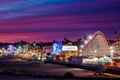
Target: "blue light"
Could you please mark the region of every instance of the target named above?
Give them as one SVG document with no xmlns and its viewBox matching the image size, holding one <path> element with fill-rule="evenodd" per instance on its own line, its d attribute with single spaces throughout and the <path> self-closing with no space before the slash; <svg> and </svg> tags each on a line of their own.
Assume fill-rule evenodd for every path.
<svg viewBox="0 0 120 80">
<path fill-rule="evenodd" d="M 10 55 L 14 55 L 16 51 L 16 47 L 12 45 L 9 45 L 7 49 L 7 54 Z"/>
<path fill-rule="evenodd" d="M 55 42 L 53 45 L 53 54 L 56 54 L 57 55 L 61 53 L 62 51 L 62 42 Z"/>
</svg>

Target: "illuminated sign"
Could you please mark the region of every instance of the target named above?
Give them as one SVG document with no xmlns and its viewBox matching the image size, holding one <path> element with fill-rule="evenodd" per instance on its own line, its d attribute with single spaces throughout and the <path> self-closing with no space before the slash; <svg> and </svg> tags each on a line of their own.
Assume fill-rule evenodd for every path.
<svg viewBox="0 0 120 80">
<path fill-rule="evenodd" d="M 63 46 L 62 49 L 62 51 L 77 51 L 78 49 L 78 47 L 76 46 Z"/>
<path fill-rule="evenodd" d="M 62 42 L 55 42 L 53 45 L 53 52 L 52 53 L 57 55 L 58 54 L 62 52 Z"/>
</svg>

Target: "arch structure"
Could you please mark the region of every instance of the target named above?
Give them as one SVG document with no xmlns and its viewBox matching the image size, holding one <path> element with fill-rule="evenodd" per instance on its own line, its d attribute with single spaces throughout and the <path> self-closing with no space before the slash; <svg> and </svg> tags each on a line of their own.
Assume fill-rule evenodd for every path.
<svg viewBox="0 0 120 80">
<path fill-rule="evenodd" d="M 82 49 L 82 56 L 91 57 L 101 57 L 106 55 L 110 55 L 110 50 L 108 49 L 110 49 L 106 38 L 103 32 L 99 31 L 98 31 L 93 34 L 91 39 L 86 41 L 88 41 L 85 45 L 84 43 L 84 47 Z"/>
</svg>

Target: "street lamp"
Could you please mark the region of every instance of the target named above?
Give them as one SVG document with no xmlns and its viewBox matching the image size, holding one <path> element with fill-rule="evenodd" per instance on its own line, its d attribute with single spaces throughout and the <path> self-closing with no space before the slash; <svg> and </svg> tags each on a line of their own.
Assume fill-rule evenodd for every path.
<svg viewBox="0 0 120 80">
<path fill-rule="evenodd" d="M 88 36 L 88 40 L 90 40 L 94 37 L 91 35 L 90 35 Z"/>
</svg>

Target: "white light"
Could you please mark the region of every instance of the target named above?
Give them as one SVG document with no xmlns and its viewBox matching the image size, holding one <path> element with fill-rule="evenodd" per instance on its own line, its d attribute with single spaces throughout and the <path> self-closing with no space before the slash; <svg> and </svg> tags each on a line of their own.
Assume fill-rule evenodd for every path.
<svg viewBox="0 0 120 80">
<path fill-rule="evenodd" d="M 90 40 L 94 37 L 91 35 L 89 35 L 88 38 Z"/>
<path fill-rule="evenodd" d="M 38 57 L 38 61 L 39 60 L 42 58 Z"/>
<path fill-rule="evenodd" d="M 88 42 L 88 40 L 85 40 L 84 43 L 87 44 Z"/>
<path fill-rule="evenodd" d="M 82 50 L 79 51 L 82 52 Z"/>
<path fill-rule="evenodd" d="M 113 53 L 114 53 L 114 47 L 111 46 L 110 48 L 110 52 Z"/>
<path fill-rule="evenodd" d="M 110 48 L 111 49 L 113 49 L 112 45 Z"/>
<path fill-rule="evenodd" d="M 77 51 L 78 49 L 78 47 L 76 46 L 63 46 L 62 49 L 62 51 Z"/>
<path fill-rule="evenodd" d="M 80 48 L 84 48 L 84 45 L 80 45 Z"/>
<path fill-rule="evenodd" d="M 112 53 L 114 53 L 114 50 L 109 51 Z"/>
<path fill-rule="evenodd" d="M 97 50 L 94 50 L 94 53 L 97 53 Z"/>
</svg>

